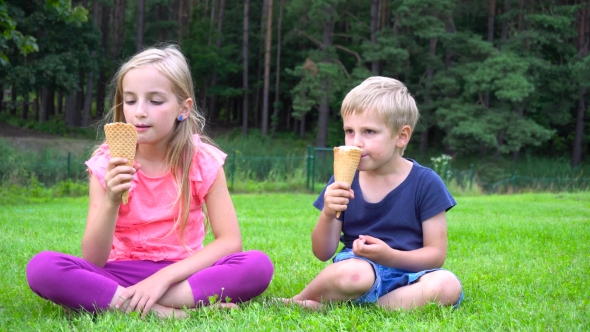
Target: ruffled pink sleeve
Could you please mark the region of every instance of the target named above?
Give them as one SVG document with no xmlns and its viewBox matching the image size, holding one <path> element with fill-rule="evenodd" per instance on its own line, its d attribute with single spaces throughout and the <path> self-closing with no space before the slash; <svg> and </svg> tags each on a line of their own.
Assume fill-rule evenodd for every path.
<svg viewBox="0 0 590 332">
<path fill-rule="evenodd" d="M 203 204 L 206 195 L 216 179 L 219 170 L 223 165 L 228 154 L 226 154 L 214 146 L 201 142 L 199 137 L 195 134 L 194 138 L 194 142 L 197 148 L 197 151 L 193 159 L 193 164 L 189 177 L 192 183 L 193 194 L 199 203 Z"/>
<path fill-rule="evenodd" d="M 107 164 L 110 159 L 110 151 L 107 144 L 102 144 L 91 158 L 85 162 L 88 168 L 89 173 L 95 175 L 99 180 L 103 187 L 106 188 L 105 181 L 104 182 L 105 177 Z"/>
</svg>

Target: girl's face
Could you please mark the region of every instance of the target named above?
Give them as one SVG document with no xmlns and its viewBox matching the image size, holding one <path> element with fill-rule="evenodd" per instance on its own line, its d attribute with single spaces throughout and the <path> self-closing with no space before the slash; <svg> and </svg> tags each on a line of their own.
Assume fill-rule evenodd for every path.
<svg viewBox="0 0 590 332">
<path fill-rule="evenodd" d="M 173 129 L 179 115 L 187 116 L 192 105 L 191 98 L 179 103 L 177 96 L 173 93 L 172 82 L 152 65 L 148 65 L 135 68 L 125 74 L 122 81 L 123 110 L 126 121 L 136 127 L 138 135 L 138 144 L 153 144 L 166 146 L 171 137 Z"/>
<path fill-rule="evenodd" d="M 360 114 L 351 114 L 343 118 L 343 126 L 345 133 L 345 144 L 351 146 L 355 146 L 363 150 L 358 168 L 361 171 L 388 172 L 390 166 L 394 165 L 396 156 L 400 156 L 397 147 L 398 136 L 394 136 L 381 117 L 375 111 L 367 110 Z"/>
</svg>

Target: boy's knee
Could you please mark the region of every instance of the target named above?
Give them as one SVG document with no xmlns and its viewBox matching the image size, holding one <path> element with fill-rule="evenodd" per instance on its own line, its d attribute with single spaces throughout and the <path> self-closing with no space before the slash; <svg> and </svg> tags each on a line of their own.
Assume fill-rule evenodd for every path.
<svg viewBox="0 0 590 332">
<path fill-rule="evenodd" d="M 431 278 L 428 278 L 427 283 L 428 290 L 430 294 L 434 294 L 436 300 L 435 301 L 444 305 L 455 304 L 458 300 L 462 291 L 462 288 L 460 283 L 456 276 L 452 273 L 448 271 L 437 271 L 433 272 Z"/>
<path fill-rule="evenodd" d="M 372 286 L 375 280 L 375 274 L 372 265 L 364 260 L 356 259 L 347 259 L 349 260 L 342 261 L 335 264 L 334 279 L 334 284 L 340 291 L 348 293 L 363 294 L 367 292 Z"/>
</svg>

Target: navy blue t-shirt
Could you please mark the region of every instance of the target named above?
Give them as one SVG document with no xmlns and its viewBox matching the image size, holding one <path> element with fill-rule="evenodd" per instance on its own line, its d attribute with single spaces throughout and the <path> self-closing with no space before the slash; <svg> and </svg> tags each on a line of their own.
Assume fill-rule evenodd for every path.
<svg viewBox="0 0 590 332">
<path fill-rule="evenodd" d="M 368 203 L 364 199 L 357 172 L 351 186 L 354 192 L 355 198 L 350 200 L 346 211 L 342 212 L 339 219 L 343 222 L 341 240 L 345 248 L 350 248 L 359 235 L 368 235 L 382 240 L 394 249 L 408 251 L 423 248 L 423 241 L 422 222 L 444 211 L 449 210 L 457 204 L 440 177 L 432 170 L 422 166 L 412 159 L 406 159 L 414 163 L 408 176 L 400 185 L 390 192 L 379 203 Z M 313 205 L 321 211 L 324 205 L 324 195 L 326 187 L 322 192 Z M 327 185 L 334 182 L 333 176 Z"/>
</svg>

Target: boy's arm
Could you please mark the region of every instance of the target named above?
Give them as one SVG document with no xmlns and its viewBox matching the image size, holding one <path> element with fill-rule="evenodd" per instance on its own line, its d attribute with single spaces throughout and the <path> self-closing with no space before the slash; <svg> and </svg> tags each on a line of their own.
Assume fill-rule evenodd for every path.
<svg viewBox="0 0 590 332">
<path fill-rule="evenodd" d="M 327 261 L 333 256 L 337 249 L 340 241 L 340 236 L 342 228 L 342 222 L 336 218 L 336 212 L 342 211 L 346 210 L 346 206 L 350 199 L 354 198 L 353 192 L 348 184 L 344 182 L 334 182 L 327 187 L 324 196 L 324 204 L 318 221 L 312 233 L 312 250 L 315 256 L 322 261 Z"/>
<path fill-rule="evenodd" d="M 339 244 L 342 225 L 341 221 L 336 219 L 334 214 L 327 212 L 325 207 L 321 213 L 317 223 L 312 233 L 312 251 L 317 258 L 322 261 L 327 261 L 333 256 L 336 251 Z"/>
<path fill-rule="evenodd" d="M 446 259 L 447 247 L 447 233 L 446 212 L 444 211 L 427 220 L 422 223 L 423 233 L 423 247 L 412 251 L 403 251 L 394 249 L 390 247 L 384 242 L 376 238 L 367 236 L 362 236 L 353 243 L 353 252 L 357 255 L 365 257 L 379 264 L 409 271 L 419 271 L 441 267 Z"/>
</svg>

